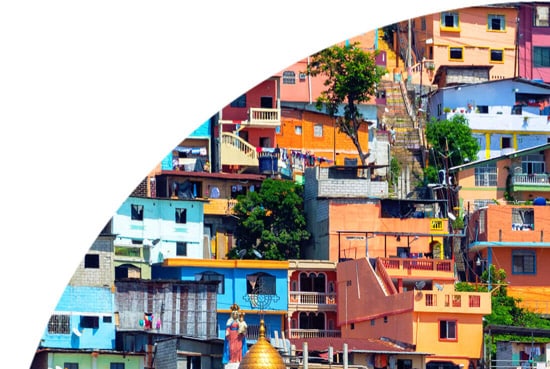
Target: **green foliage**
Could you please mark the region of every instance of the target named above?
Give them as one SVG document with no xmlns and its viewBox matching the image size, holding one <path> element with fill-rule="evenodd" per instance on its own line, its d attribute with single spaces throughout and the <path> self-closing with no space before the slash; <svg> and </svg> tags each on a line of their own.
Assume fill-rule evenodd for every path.
<svg viewBox="0 0 550 369">
<path fill-rule="evenodd" d="M 398 178 L 401 171 L 401 166 L 398 160 L 394 157 L 392 157 L 390 161 L 390 177 L 388 183 L 390 187 L 397 183 L 397 178 Z"/>
<path fill-rule="evenodd" d="M 248 250 L 244 258 L 256 258 L 252 250 L 255 249 L 263 254 L 263 258 L 269 260 L 285 260 L 300 257 L 300 248 L 310 235 L 306 228 L 306 222 L 303 210 L 303 186 L 292 181 L 282 180 L 266 179 L 258 191 L 248 193 L 239 197 L 234 209 L 234 213 L 238 220 L 235 234 L 238 247 L 228 253 L 228 258 L 238 258 L 237 252 L 243 249 Z"/>
<path fill-rule="evenodd" d="M 325 108 L 328 114 L 336 120 L 335 122 L 340 132 L 345 133 L 352 141 L 357 149 L 362 165 L 365 165 L 368 154 L 363 152 L 358 136 L 359 128 L 366 123 L 357 105 L 368 101 L 376 92 L 376 86 L 386 72 L 384 68 L 377 66 L 375 57 L 378 52 L 370 53 L 365 51 L 358 47 L 358 42 L 343 46 L 336 45 L 322 50 L 312 56 L 311 61 L 307 68 L 307 73 L 312 76 L 320 75 L 326 77 L 324 84 L 326 88 L 317 99 L 316 105 L 319 110 Z M 343 114 L 339 111 L 343 105 Z"/>
<path fill-rule="evenodd" d="M 473 161 L 477 160 L 477 154 L 480 149 L 478 141 L 472 136 L 472 132 L 464 115 L 458 114 L 453 116 L 450 120 L 439 120 L 432 118 L 426 126 L 426 136 L 428 143 L 432 149 L 429 156 L 430 164 L 438 168 L 444 168 L 443 160 L 448 156 L 448 163 L 450 167 L 463 164 L 466 160 Z"/>
</svg>

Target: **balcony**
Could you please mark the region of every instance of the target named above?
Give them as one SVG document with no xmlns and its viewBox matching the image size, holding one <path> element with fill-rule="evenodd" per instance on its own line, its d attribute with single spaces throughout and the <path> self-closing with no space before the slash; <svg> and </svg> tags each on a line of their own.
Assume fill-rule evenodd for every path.
<svg viewBox="0 0 550 369">
<path fill-rule="evenodd" d="M 486 315 L 491 313 L 491 294 L 488 292 L 455 292 L 451 293 L 435 291 L 424 291 L 421 290 L 412 292 L 414 296 L 413 302 L 414 312 L 429 312 L 452 313 L 460 313 L 479 314 Z"/>
<path fill-rule="evenodd" d="M 290 335 L 289 339 L 299 339 L 322 338 L 338 338 L 342 336 L 340 330 L 331 330 L 309 329 L 290 329 L 289 335 Z"/>
<path fill-rule="evenodd" d="M 452 278 L 454 274 L 453 260 L 430 259 L 426 258 L 383 258 L 380 260 L 390 278 L 424 278 L 428 275 L 431 279 L 442 278 Z"/>
<path fill-rule="evenodd" d="M 229 215 L 233 213 L 232 209 L 238 201 L 234 199 L 210 199 L 204 203 L 204 215 Z"/>
<path fill-rule="evenodd" d="M 514 174 L 512 177 L 512 191 L 546 191 L 550 192 L 550 184 L 549 175 L 545 173 L 540 173 L 538 174 Z"/>
<path fill-rule="evenodd" d="M 281 113 L 280 109 L 264 108 L 250 108 L 249 113 L 249 117 L 248 121 L 242 122 L 242 126 L 248 127 L 261 128 L 275 128 L 281 126 Z"/>
<path fill-rule="evenodd" d="M 305 292 L 291 291 L 289 298 L 289 309 L 292 308 L 295 310 L 310 311 L 314 310 L 317 311 L 325 311 L 327 310 L 332 311 L 336 310 L 336 293 Z"/>
</svg>

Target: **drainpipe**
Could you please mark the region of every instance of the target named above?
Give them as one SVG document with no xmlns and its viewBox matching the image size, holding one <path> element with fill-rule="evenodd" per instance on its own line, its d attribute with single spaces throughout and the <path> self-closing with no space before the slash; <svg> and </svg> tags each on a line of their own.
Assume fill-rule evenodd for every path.
<svg viewBox="0 0 550 369">
<path fill-rule="evenodd" d="M 309 104 L 312 104 L 312 99 L 311 82 L 311 77 L 308 73 L 308 94 L 309 100 L 308 98 Z M 307 60 L 307 65 L 309 68 L 310 62 L 310 58 L 308 55 Z"/>
</svg>

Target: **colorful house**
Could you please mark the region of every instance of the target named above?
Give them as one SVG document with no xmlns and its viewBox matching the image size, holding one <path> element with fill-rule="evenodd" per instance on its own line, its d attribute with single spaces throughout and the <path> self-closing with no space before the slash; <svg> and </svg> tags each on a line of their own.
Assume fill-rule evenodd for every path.
<svg viewBox="0 0 550 369">
<path fill-rule="evenodd" d="M 550 5 L 546 2 L 531 2 L 527 3 L 519 3 L 519 15 L 518 34 L 521 35 L 518 39 L 518 76 L 528 79 L 542 81 L 548 83 L 550 82 L 550 61 L 547 56 L 550 51 L 550 22 L 549 15 Z"/>
<path fill-rule="evenodd" d="M 288 320 L 286 326 L 286 335 L 292 344 L 299 346 L 300 339 L 340 337 L 340 332 L 337 326 L 336 276 L 336 262 L 324 260 L 289 260 L 289 274 L 288 278 L 289 286 Z"/>
<path fill-rule="evenodd" d="M 457 114 L 464 115 L 473 134 L 480 144 L 479 159 L 486 159 L 510 152 L 544 144 L 549 142 L 550 127 L 548 123 L 550 114 L 550 85 L 519 78 L 511 78 L 478 83 L 457 85 L 457 86 L 441 88 L 434 92 L 429 99 L 428 111 L 431 118 L 442 119 L 450 119 Z"/>
<path fill-rule="evenodd" d="M 330 260 L 335 261 L 367 257 L 415 257 L 452 258 L 452 252 L 445 241 L 454 236 L 449 233 L 447 200 L 412 200 L 387 198 L 387 181 L 370 180 L 370 174 L 365 178 L 358 175 L 359 169 L 325 168 L 307 168 L 306 172 L 304 205 L 307 218 L 308 228 L 312 235 L 311 242 L 304 251 L 306 258 L 316 260 Z"/>
<path fill-rule="evenodd" d="M 550 314 L 550 305 L 548 280 L 549 276 L 545 266 L 550 262 L 547 250 L 550 245 L 550 239 L 544 230 L 550 216 L 550 209 L 544 198 L 539 198 L 534 201 L 521 205 L 489 204 L 477 210 L 470 216 L 468 224 L 468 257 L 471 268 L 470 279 L 474 281 L 479 281 L 482 273 L 493 265 L 496 270 L 503 269 L 506 273 L 506 281 L 487 281 L 489 288 L 493 289 L 505 287 L 508 295 L 520 299 L 520 305 L 534 312 L 545 315 Z"/>
<path fill-rule="evenodd" d="M 416 352 L 418 356 L 414 357 L 386 353 L 371 358 L 387 365 L 391 360 L 399 367 L 404 367 L 407 363 L 415 368 L 466 367 L 473 365 L 481 358 L 483 337 L 483 316 L 491 313 L 491 300 L 489 292 L 458 292 L 454 290 L 455 277 L 452 260 L 362 257 L 339 262 L 337 267 L 338 317 L 343 339 L 377 339 L 397 343 Z"/>
<path fill-rule="evenodd" d="M 538 198 L 546 199 L 550 190 L 550 184 L 548 172 L 550 165 L 550 144 L 543 144 L 520 150 L 510 152 L 490 159 L 480 160 L 449 168 L 450 174 L 455 180 L 460 189 L 459 194 L 460 202 L 464 211 L 469 213 L 495 203 L 499 204 L 532 203 Z"/>
<path fill-rule="evenodd" d="M 159 198 L 150 198 L 130 197 L 125 200 L 112 218 L 112 233 L 116 235 L 114 241 L 115 255 L 125 256 L 114 268 L 121 268 L 141 270 L 141 278 L 148 278 L 149 265 L 162 262 L 164 258 L 172 257 L 210 258 L 210 246 L 203 242 L 204 226 L 203 200 L 193 198 L 193 188 L 189 181 L 183 181 L 174 186 L 176 198 L 163 199 Z M 129 255 L 137 260 L 126 260 Z"/>
<path fill-rule="evenodd" d="M 409 60 L 410 72 L 417 75 L 421 68 L 429 70 L 431 78 L 424 83 L 441 87 L 465 83 L 475 83 L 515 77 L 518 59 L 517 46 L 517 24 L 518 10 L 516 6 L 504 4 L 503 5 L 479 6 L 450 10 L 418 17 L 397 24 L 396 46 L 403 60 Z"/>
<path fill-rule="evenodd" d="M 288 309 L 288 261 L 256 260 L 239 259 L 235 260 L 221 260 L 168 258 L 161 264 L 153 265 L 152 279 L 191 281 L 218 281 L 216 309 L 218 325 L 217 330 L 218 337 L 222 339 L 225 337 L 225 323 L 230 316 L 232 304 L 237 304 L 246 315 L 246 321 L 248 325 L 248 333 L 247 342 L 252 343 L 258 338 L 260 319 L 265 319 L 267 337 L 275 337 L 285 331 L 285 319 Z"/>
</svg>

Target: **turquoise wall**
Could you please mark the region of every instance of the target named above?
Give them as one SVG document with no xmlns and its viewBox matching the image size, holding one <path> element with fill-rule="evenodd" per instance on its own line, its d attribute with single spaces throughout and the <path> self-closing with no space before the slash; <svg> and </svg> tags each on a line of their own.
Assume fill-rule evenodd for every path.
<svg viewBox="0 0 550 369">
<path fill-rule="evenodd" d="M 54 348 L 89 349 L 115 349 L 115 330 L 113 296 L 110 288 L 71 286 L 67 286 L 64 291 L 52 315 L 68 315 L 70 320 L 68 332 L 60 333 L 49 333 L 47 325 L 40 346 Z M 98 320 L 97 328 L 86 328 L 82 326 L 82 317 L 91 317 Z"/>
</svg>

